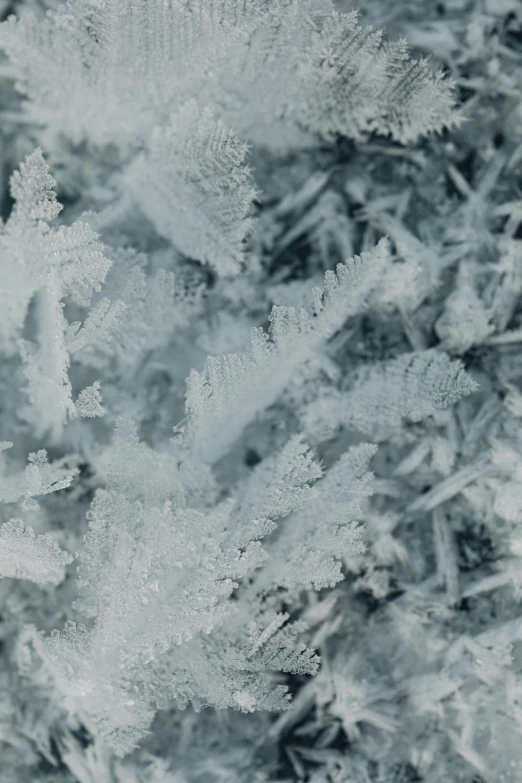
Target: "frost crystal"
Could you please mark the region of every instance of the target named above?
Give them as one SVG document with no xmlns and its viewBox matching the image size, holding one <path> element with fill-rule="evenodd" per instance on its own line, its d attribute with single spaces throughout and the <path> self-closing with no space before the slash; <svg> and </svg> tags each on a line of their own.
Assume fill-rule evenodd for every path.
<svg viewBox="0 0 522 783">
<path fill-rule="evenodd" d="M 51 228 L 48 224 L 61 210 L 54 192 L 55 183 L 42 156 L 41 150 L 37 149 L 28 156 L 11 179 L 11 195 L 16 200 L 12 213 L 0 235 L 0 246 L 5 262 L 2 266 L 2 294 L 5 302 L 1 308 L 0 333 L 4 349 L 9 355 L 18 347 L 24 366 L 30 400 L 35 410 L 28 413 L 39 431 L 50 430 L 53 437 L 59 436 L 67 416 L 76 415 L 68 373 L 70 363 L 65 337 L 67 327 L 63 312 L 63 298 L 68 297 L 79 305 L 88 306 L 93 292 L 99 290 L 110 266 L 95 235 L 87 224 L 79 221 L 70 227 Z M 36 303 L 34 316 L 37 326 L 37 343 L 22 339 L 22 331 L 32 300 Z"/>
<path fill-rule="evenodd" d="M 270 328 L 268 333 L 259 328 L 252 329 L 248 353 L 208 358 L 203 373 L 192 370 L 187 382 L 186 411 L 188 415 L 187 442 L 204 460 L 213 461 L 220 457 L 255 415 L 273 403 L 288 383 L 296 369 L 310 358 L 317 349 L 341 327 L 346 319 L 366 309 L 368 296 L 388 261 L 388 245 L 384 239 L 373 251 L 338 265 L 336 272 L 326 272 L 323 290 L 315 289 L 313 318 L 305 310 L 297 311 L 293 307 L 274 306 L 270 315 Z"/>
<path fill-rule="evenodd" d="M 74 559 L 67 553 L 62 551 L 49 534 L 36 536 L 31 528 L 25 526 L 24 522 L 19 519 L 11 519 L 0 527 L 0 577 L 9 577 L 21 579 L 27 579 L 37 583 L 46 583 L 57 584 L 62 581 L 65 575 L 65 567 Z"/>
<path fill-rule="evenodd" d="M 365 368 L 356 374 L 348 391 L 319 399 L 308 407 L 305 414 L 306 428 L 325 434 L 341 425 L 358 429 L 365 433 L 371 433 L 381 427 L 393 428 L 399 426 L 404 418 L 417 422 L 454 403 L 462 397 L 477 390 L 477 384 L 465 371 L 459 360 L 452 362 L 446 354 L 426 351 L 406 354 L 385 364 Z"/>
<path fill-rule="evenodd" d="M 250 172 L 245 163 L 247 146 L 220 122 L 215 120 L 209 110 L 200 111 L 195 102 L 190 102 L 172 119 L 169 127 L 156 129 L 152 135 L 148 157 L 137 162 L 129 174 L 135 197 L 145 213 L 154 223 L 159 234 L 169 239 L 188 256 L 207 262 L 221 274 L 236 273 L 244 256 L 243 241 L 250 229 L 251 222 L 248 216 L 256 193 L 251 183 Z M 198 226 L 197 233 L 192 229 L 195 220 Z"/>
</svg>

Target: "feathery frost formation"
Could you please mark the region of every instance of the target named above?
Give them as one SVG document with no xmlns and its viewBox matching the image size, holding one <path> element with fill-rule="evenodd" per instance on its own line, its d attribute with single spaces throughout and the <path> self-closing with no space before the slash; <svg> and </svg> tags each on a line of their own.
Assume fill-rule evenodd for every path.
<svg viewBox="0 0 522 783">
<path fill-rule="evenodd" d="M 88 306 L 93 292 L 99 290 L 110 266 L 95 235 L 86 223 L 78 221 L 71 226 L 50 227 L 48 222 L 57 217 L 61 210 L 54 191 L 55 181 L 50 175 L 39 148 L 28 156 L 11 178 L 10 191 L 16 205 L 0 236 L 0 245 L 4 262 L 2 266 L 2 344 L 7 355 L 17 348 L 22 358 L 30 400 L 35 408 L 27 414 L 33 417 L 37 428 L 44 432 L 49 429 L 55 438 L 59 436 L 67 415 L 74 416 L 79 412 L 72 399 L 72 388 L 68 378 L 69 354 L 67 347 L 67 323 L 64 317 L 62 299 L 69 296 L 77 305 Z M 30 304 L 34 307 L 33 319 L 38 323 L 36 343 L 22 338 Z"/>
<path fill-rule="evenodd" d="M 313 319 L 303 308 L 298 311 L 291 307 L 274 306 L 269 317 L 270 325 L 268 334 L 258 327 L 252 329 L 249 348 L 246 354 L 207 358 L 203 373 L 192 370 L 187 382 L 186 409 L 188 417 L 187 438 L 191 448 L 196 450 L 205 461 L 219 458 L 257 413 L 272 404 L 290 381 L 295 370 L 309 359 L 334 332 L 341 327 L 346 319 L 366 309 L 366 301 L 389 260 L 388 243 L 383 239 L 374 250 L 337 266 L 336 272 L 326 272 L 323 290 L 314 289 Z"/>
<path fill-rule="evenodd" d="M 344 0 L 5 0 L 0 6 L 0 114 L 3 186 L 0 199 L 0 783 L 408 783 L 521 783 L 520 743 L 522 548 L 522 206 L 522 11 L 518 0 L 363 1 L 357 12 Z"/>
<path fill-rule="evenodd" d="M 114 199 L 126 201 L 132 193 L 161 236 L 165 236 L 185 254 L 211 264 L 222 275 L 234 274 L 243 256 L 242 241 L 249 232 L 250 207 L 256 191 L 249 182 L 245 140 L 280 147 L 284 138 L 291 145 L 335 138 L 339 134 L 358 139 L 375 132 L 406 143 L 459 122 L 451 82 L 429 68 L 425 60 L 411 59 L 405 41 L 385 42 L 381 33 L 360 27 L 356 13 L 338 14 L 329 0 L 271 0 L 267 3 L 238 0 L 209 4 L 204 0 L 76 0 L 62 4 L 42 19 L 30 12 L 7 20 L 0 31 L 0 44 L 10 57 L 27 112 L 34 122 L 45 125 L 49 146 L 58 133 L 78 144 L 86 140 L 98 145 L 114 145 L 129 176 L 121 177 Z"/>
</svg>

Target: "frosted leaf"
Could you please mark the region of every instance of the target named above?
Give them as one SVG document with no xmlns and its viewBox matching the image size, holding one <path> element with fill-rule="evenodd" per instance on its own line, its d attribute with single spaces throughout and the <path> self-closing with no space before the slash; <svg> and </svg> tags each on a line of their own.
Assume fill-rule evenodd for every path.
<svg viewBox="0 0 522 783">
<path fill-rule="evenodd" d="M 476 391 L 479 385 L 466 373 L 461 361 L 452 361 L 445 353 L 429 350 L 409 353 L 384 363 L 362 368 L 353 377 L 351 387 L 347 392 L 335 392 L 310 404 L 305 411 L 303 419 L 305 430 L 324 437 L 340 426 L 353 428 L 365 433 L 372 433 L 381 428 L 396 429 L 404 418 L 413 421 L 418 421 L 457 402 L 460 398 Z"/>
<path fill-rule="evenodd" d="M 150 663 L 159 681 L 163 676 L 166 690 L 180 707 L 184 708 L 191 700 L 197 710 L 208 706 L 228 707 L 245 712 L 264 710 L 280 711 L 290 708 L 287 686 L 274 686 L 263 660 L 249 655 L 252 645 L 252 637 L 245 633 L 245 628 L 251 627 L 251 617 L 242 614 L 242 628 L 232 621 L 227 629 L 217 629 L 208 636 L 202 636 L 168 651 L 163 662 L 160 658 Z M 216 671 L 222 675 L 216 678 Z M 164 677 L 169 670 L 172 674 Z M 265 618 L 259 622 L 265 624 Z M 302 651 L 301 656 L 307 655 Z"/>
<path fill-rule="evenodd" d="M 62 208 L 57 201 L 55 192 L 56 182 L 50 174 L 41 149 L 37 148 L 31 153 L 26 158 L 20 165 L 19 170 L 13 173 L 10 180 L 10 193 L 15 202 L 12 216 L 15 221 L 30 222 L 39 220 L 46 221 L 54 219 L 60 212 Z"/>
<path fill-rule="evenodd" d="M 6 577 L 30 580 L 40 584 L 49 583 L 58 584 L 65 578 L 65 567 L 74 560 L 68 553 L 63 551 L 53 540 L 50 534 L 35 536 L 34 531 L 19 519 L 11 519 L 0 527 L 0 577 Z"/>
<path fill-rule="evenodd" d="M 209 468 L 201 466 L 195 467 L 186 459 L 186 455 L 173 452 L 156 452 L 139 439 L 136 425 L 128 419 L 118 418 L 116 422 L 113 443 L 108 453 L 107 484 L 110 489 L 125 495 L 130 500 L 141 500 L 147 505 L 162 507 L 165 501 L 173 502 L 175 506 L 184 507 L 189 504 L 198 508 L 214 499 L 216 490 L 215 483 Z"/>
<path fill-rule="evenodd" d="M 383 239 L 374 250 L 337 266 L 336 272 L 326 272 L 324 290 L 314 289 L 314 318 L 303 310 L 298 312 L 290 307 L 274 306 L 270 318 L 270 328 L 268 333 L 258 328 L 252 330 L 249 350 L 244 354 L 232 354 L 221 357 L 209 357 L 202 372 L 192 371 L 187 381 L 186 408 L 188 420 L 184 439 L 201 459 L 212 463 L 224 454 L 243 429 L 257 414 L 273 403 L 289 382 L 295 370 L 314 355 L 315 351 L 342 326 L 346 318 L 366 309 L 369 296 L 389 258 L 388 243 Z"/>
<path fill-rule="evenodd" d="M 376 446 L 364 443 L 350 448 L 314 486 L 316 497 L 287 519 L 273 542 L 268 545 L 269 561 L 257 579 L 258 589 L 267 590 L 269 585 L 278 585 L 290 590 L 307 589 L 318 589 L 334 585 L 343 579 L 340 558 L 362 554 L 366 548 L 362 538 L 362 526 L 356 521 L 363 511 L 353 500 L 372 493 L 371 482 L 374 475 L 366 470 L 370 460 L 376 451 Z"/>
<path fill-rule="evenodd" d="M 292 438 L 276 456 L 263 460 L 254 470 L 238 500 L 238 506 L 234 509 L 233 517 L 248 519 L 269 518 L 274 519 L 285 516 L 309 503 L 317 495 L 310 484 L 322 476 L 321 466 L 314 460 L 314 454 L 299 435 Z"/>
<path fill-rule="evenodd" d="M 126 308 L 126 304 L 121 301 L 112 302 L 104 297 L 95 305 L 90 310 L 83 324 L 76 322 L 70 325 L 66 335 L 66 346 L 70 356 L 79 353 L 86 347 L 96 347 L 105 346 L 114 340 L 113 334 L 118 328 L 118 323 Z"/>
<path fill-rule="evenodd" d="M 101 289 L 101 285 L 105 279 L 111 263 L 104 255 L 102 245 L 97 242 L 97 236 L 85 222 L 79 221 L 69 227 L 59 226 L 53 234 L 53 257 L 59 270 L 60 280 L 64 296 L 68 296 L 75 302 L 81 306 L 86 307 L 90 304 L 92 293 Z"/>
<path fill-rule="evenodd" d="M 346 319 L 366 310 L 369 305 L 370 297 L 378 285 L 390 262 L 390 249 L 388 240 L 383 237 L 372 251 L 363 253 L 359 256 L 355 256 L 343 264 L 338 264 L 335 271 L 330 270 L 325 273 L 323 290 L 314 289 L 314 313 L 317 319 L 317 327 L 319 331 L 328 337 L 341 327 Z"/>
<path fill-rule="evenodd" d="M 60 301 L 61 295 L 60 287 L 56 280 L 51 278 L 48 285 L 41 291 L 38 305 L 39 345 L 21 339 L 18 343 L 19 352 L 24 363 L 24 373 L 28 382 L 28 395 L 33 407 L 28 413 L 36 430 L 42 432 L 50 429 L 51 437 L 55 439 L 59 436 L 66 421 L 67 415 L 74 416 L 75 410 L 72 398 L 72 388 L 68 378 L 69 356 L 65 344 L 66 323 L 63 314 L 63 306 Z"/>
<path fill-rule="evenodd" d="M 112 253 L 114 262 L 104 288 L 105 296 L 92 308 L 82 327 L 69 337 L 69 349 L 78 360 L 101 369 L 112 368 L 116 362 L 118 372 L 133 372 L 136 366 L 151 349 L 159 349 L 167 344 L 177 329 L 185 326 L 192 312 L 193 302 L 189 295 L 185 296 L 172 271 L 161 268 L 149 272 L 147 268 L 147 257 L 129 248 L 119 248 Z"/>
<path fill-rule="evenodd" d="M 29 455 L 28 464 L 24 472 L 14 473 L 6 475 L 0 473 L 0 502 L 15 503 L 23 498 L 27 499 L 51 493 L 69 487 L 77 472 L 74 458 L 65 458 L 49 463 L 46 451 L 42 449 Z"/>
<path fill-rule="evenodd" d="M 186 407 L 188 418 L 186 439 L 195 453 L 207 461 L 212 462 L 218 459 L 257 413 L 270 405 L 289 381 L 294 369 L 310 355 L 309 335 L 310 325 L 309 320 L 304 313 L 297 314 L 292 308 L 281 308 L 272 310 L 270 333 L 266 333 L 260 329 L 252 329 L 249 351 L 244 354 L 232 354 L 221 357 L 208 357 L 203 373 L 192 370 L 187 380 Z"/>
<path fill-rule="evenodd" d="M 253 645 L 248 654 L 250 658 L 272 637 L 273 637 L 289 618 L 288 613 L 278 613 L 275 617 L 262 632 L 260 630 L 255 622 L 251 625 L 250 632 L 252 639 Z"/>
<path fill-rule="evenodd" d="M 47 224 L 61 209 L 52 190 L 56 183 L 49 173 L 48 167 L 43 158 L 41 150 L 37 149 L 26 157 L 20 168 L 11 178 L 12 196 L 15 201 L 12 213 L 1 234 L 0 245 L 6 258 L 7 267 L 4 271 L 6 292 L 10 290 L 8 286 L 24 283 L 17 296 L 24 297 L 24 309 L 34 293 L 46 285 L 49 272 L 54 271 L 60 281 L 64 295 L 69 295 L 81 305 L 88 305 L 93 290 L 98 290 L 111 264 L 104 256 L 96 235 L 86 223 L 79 221 L 69 227 L 61 226 L 51 229 Z M 13 274 L 9 277 L 12 268 L 18 270 L 18 275 Z M 12 303 L 8 308 L 8 312 L 13 309 Z M 16 326 L 13 322 L 12 327 L 16 333 Z M 30 198 L 35 201 L 31 206 Z"/>
<path fill-rule="evenodd" d="M 374 477 L 373 472 L 367 470 L 370 461 L 377 451 L 377 446 L 370 443 L 362 443 L 350 448 L 335 464 L 328 472 L 327 476 L 323 483 L 323 490 L 331 494 L 338 502 L 349 501 L 352 495 L 363 497 L 372 495 L 374 491 L 372 484 Z"/>
<path fill-rule="evenodd" d="M 244 258 L 244 241 L 251 228 L 251 206 L 256 194 L 246 162 L 247 145 L 241 141 L 206 109 L 202 111 L 194 101 L 190 101 L 172 118 L 169 127 L 156 129 L 152 137 L 148 154 L 134 165 L 128 176 L 134 196 L 141 208 L 154 224 L 158 232 L 189 256 L 210 264 L 221 275 L 237 273 Z"/>
<path fill-rule="evenodd" d="M 64 317 L 62 299 L 67 296 L 82 306 L 88 305 L 93 291 L 99 289 L 110 266 L 94 233 L 85 223 L 78 222 L 70 227 L 51 228 L 47 222 L 58 214 L 59 208 L 53 189 L 55 184 L 39 149 L 27 157 L 11 180 L 13 198 L 17 199 L 10 218 L 0 232 L 0 250 L 4 259 L 0 273 L 0 295 L 4 300 L 0 305 L 0 341 L 4 350 L 10 355 L 17 346 L 23 361 L 29 396 L 34 409 L 26 411 L 26 416 L 40 433 L 49 430 L 54 440 L 59 436 L 68 415 L 74 416 L 76 412 L 72 398 L 72 391 L 68 376 L 69 356 L 66 341 L 67 325 Z M 37 343 L 20 339 L 30 303 L 34 299 Z"/>
<path fill-rule="evenodd" d="M 327 138 L 332 138 L 339 133 L 358 139 L 371 131 L 405 143 L 415 141 L 420 136 L 459 123 L 459 116 L 453 111 L 455 102 L 452 82 L 444 80 L 442 72 L 431 72 L 426 60 L 411 59 L 406 41 L 389 42 L 384 39 L 381 31 L 359 26 L 357 12 L 343 13 L 334 12 L 317 20 L 314 27 L 307 61 L 302 67 L 300 75 L 307 88 L 303 99 L 294 105 L 295 119 L 309 129 Z"/>
<path fill-rule="evenodd" d="M 255 661 L 255 665 L 261 669 L 288 672 L 301 675 L 317 673 L 319 662 L 318 656 L 299 641 L 299 636 L 303 629 L 302 623 L 284 624 L 288 618 L 288 615 L 278 615 L 262 632 L 255 621 L 250 628 L 253 645 L 248 653 L 248 657 L 251 661 Z"/>
<path fill-rule="evenodd" d="M 295 435 L 277 455 L 266 458 L 254 469 L 251 475 L 238 492 L 238 498 L 231 510 L 229 529 L 229 544 L 242 548 L 250 541 L 263 538 L 271 533 L 276 527 L 275 520 L 285 516 L 301 508 L 316 497 L 316 491 L 311 484 L 323 475 L 321 467 L 315 460 L 313 453 L 300 436 Z"/>
<path fill-rule="evenodd" d="M 75 403 L 76 410 L 79 415 L 86 417 L 97 417 L 105 415 L 105 410 L 101 404 L 100 381 L 96 381 L 93 385 L 86 388 L 80 393 Z"/>
</svg>

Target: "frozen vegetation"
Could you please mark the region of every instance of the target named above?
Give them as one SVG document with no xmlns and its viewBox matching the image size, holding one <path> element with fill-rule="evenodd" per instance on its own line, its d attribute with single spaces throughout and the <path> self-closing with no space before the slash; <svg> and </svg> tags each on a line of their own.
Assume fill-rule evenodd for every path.
<svg viewBox="0 0 522 783">
<path fill-rule="evenodd" d="M 0 783 L 521 783 L 522 760 L 522 7 L 519 0 L 362 0 L 357 9 L 342 0 L 0 0 Z"/>
</svg>

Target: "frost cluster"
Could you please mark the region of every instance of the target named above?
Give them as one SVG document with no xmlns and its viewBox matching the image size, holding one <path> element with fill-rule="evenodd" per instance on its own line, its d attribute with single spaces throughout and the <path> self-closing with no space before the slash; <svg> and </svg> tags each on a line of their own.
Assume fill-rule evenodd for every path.
<svg viewBox="0 0 522 783">
<path fill-rule="evenodd" d="M 518 783 L 522 778 L 522 359 L 522 10 L 518 0 L 402 0 L 395 2 L 331 0 L 5 0 L 0 3 L 0 116 L 3 189 L 0 204 L 0 783 L 441 783 Z"/>
</svg>

